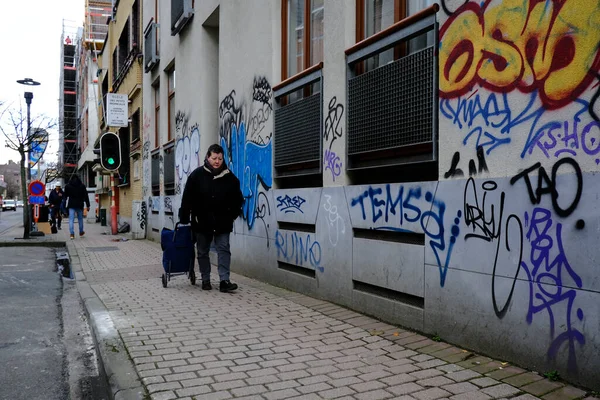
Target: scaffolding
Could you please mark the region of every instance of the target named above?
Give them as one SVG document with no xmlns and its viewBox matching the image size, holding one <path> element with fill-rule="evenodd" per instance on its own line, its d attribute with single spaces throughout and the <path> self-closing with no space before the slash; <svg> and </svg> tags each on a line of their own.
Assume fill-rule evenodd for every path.
<svg viewBox="0 0 600 400">
<path fill-rule="evenodd" d="M 59 162 L 62 167 L 62 176 L 66 180 L 78 173 L 78 166 L 82 150 L 82 146 L 86 145 L 88 131 L 86 113 L 89 103 L 93 104 L 94 112 L 97 108 L 97 92 L 88 89 L 89 70 L 97 71 L 97 55 L 104 45 L 108 30 L 107 22 L 112 15 L 113 5 L 113 0 L 86 0 L 85 9 L 85 20 L 83 26 L 78 26 L 74 22 L 63 20 L 63 27 L 61 37 L 61 62 L 59 91 Z"/>
<path fill-rule="evenodd" d="M 62 165 L 63 178 L 68 181 L 77 171 L 78 154 L 77 135 L 77 65 L 78 61 L 77 47 L 81 33 L 81 28 L 76 26 L 74 22 L 63 20 L 63 27 L 61 37 L 61 64 L 59 90 L 59 161 Z"/>
</svg>

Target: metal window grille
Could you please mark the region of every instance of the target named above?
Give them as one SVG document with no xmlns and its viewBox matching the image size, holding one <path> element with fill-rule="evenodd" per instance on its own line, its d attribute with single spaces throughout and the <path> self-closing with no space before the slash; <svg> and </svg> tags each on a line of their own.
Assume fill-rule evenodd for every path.
<svg viewBox="0 0 600 400">
<path fill-rule="evenodd" d="M 432 100 L 433 84 L 433 48 L 430 47 L 391 63 L 350 79 L 348 83 L 348 154 L 353 155 L 378 150 L 392 149 L 400 147 L 433 142 L 433 116 L 435 112 Z"/>
<path fill-rule="evenodd" d="M 348 170 L 387 165 L 400 165 L 414 162 L 433 161 L 437 159 L 437 61 L 435 52 L 437 47 L 438 27 L 435 14 L 436 10 L 426 13 L 408 25 L 400 26 L 396 30 L 374 42 L 352 50 L 347 56 L 348 71 L 347 76 L 348 87 L 347 124 L 347 166 Z M 401 43 L 407 43 L 426 34 L 433 36 L 433 44 L 382 66 L 359 75 L 354 74 L 356 66 Z"/>
<path fill-rule="evenodd" d="M 274 160 L 275 176 L 280 177 L 318 174 L 322 173 L 322 123 L 323 119 L 322 112 L 322 73 L 319 69 L 285 86 L 274 90 L 274 96 L 276 103 L 274 114 Z M 300 91 L 316 83 L 319 83 L 320 91 L 316 93 L 286 105 L 281 105 L 282 99 L 288 98 L 290 94 Z"/>
</svg>

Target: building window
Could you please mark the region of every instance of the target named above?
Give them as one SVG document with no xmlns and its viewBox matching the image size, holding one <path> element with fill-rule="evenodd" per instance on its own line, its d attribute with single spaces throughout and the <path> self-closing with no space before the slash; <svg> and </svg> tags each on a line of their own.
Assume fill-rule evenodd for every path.
<svg viewBox="0 0 600 400">
<path fill-rule="evenodd" d="M 156 149 L 160 144 L 159 138 L 160 138 L 159 132 L 160 120 L 160 85 L 158 81 L 153 87 L 154 93 L 154 127 L 155 132 L 154 143 Z"/>
<path fill-rule="evenodd" d="M 138 53 L 140 50 L 140 39 L 139 41 L 140 28 L 139 15 L 140 17 L 139 6 L 139 2 L 136 0 L 132 6 L 131 23 L 132 49 L 137 49 Z"/>
<path fill-rule="evenodd" d="M 132 143 L 140 140 L 140 111 L 138 108 L 135 113 L 131 116 L 130 131 L 131 129 L 131 141 Z"/>
<path fill-rule="evenodd" d="M 152 152 L 151 157 L 151 191 L 153 196 L 160 196 L 160 151 L 157 149 Z"/>
<path fill-rule="evenodd" d="M 118 77 L 119 72 L 118 53 L 118 47 L 113 51 L 112 60 L 112 77 L 113 87 Z"/>
<path fill-rule="evenodd" d="M 164 159 L 163 163 L 164 173 L 164 183 L 165 195 L 175 195 L 176 191 L 175 184 L 175 148 L 173 143 L 170 143 L 164 150 Z"/>
<path fill-rule="evenodd" d="M 129 19 L 125 25 L 122 31 L 119 39 L 118 50 L 118 72 L 117 76 L 121 75 L 124 70 L 127 59 L 130 52 L 130 34 Z"/>
<path fill-rule="evenodd" d="M 316 64 L 320 63 L 323 59 L 324 0 L 282 0 L 282 81 Z"/>
<path fill-rule="evenodd" d="M 389 27 L 395 23 L 432 5 L 436 1 L 432 0 L 356 0 L 356 41 L 358 42 L 367 38 Z M 400 44 L 394 49 L 390 49 L 383 52 L 366 61 L 365 67 L 367 71 L 378 67 L 384 65 L 409 53 L 413 53 L 426 47 L 433 43 L 433 31 L 410 40 L 407 44 Z"/>
<path fill-rule="evenodd" d="M 168 71 L 168 133 L 168 137 L 167 142 L 174 138 L 175 132 L 175 117 L 176 113 L 175 104 L 175 86 L 176 82 L 175 67 L 174 67 Z"/>
</svg>

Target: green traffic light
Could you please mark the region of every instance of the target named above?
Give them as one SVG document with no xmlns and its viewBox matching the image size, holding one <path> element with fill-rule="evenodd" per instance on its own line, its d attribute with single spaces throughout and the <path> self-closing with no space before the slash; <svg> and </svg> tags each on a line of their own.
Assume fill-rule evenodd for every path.
<svg viewBox="0 0 600 400">
<path fill-rule="evenodd" d="M 107 160 L 108 164 L 111 165 L 115 164 L 115 160 L 111 157 L 110 156 Z"/>
</svg>

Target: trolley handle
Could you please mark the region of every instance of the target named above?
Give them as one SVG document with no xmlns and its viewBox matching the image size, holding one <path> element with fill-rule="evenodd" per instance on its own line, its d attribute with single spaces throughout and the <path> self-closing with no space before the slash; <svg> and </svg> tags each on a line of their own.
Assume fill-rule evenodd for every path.
<svg viewBox="0 0 600 400">
<path fill-rule="evenodd" d="M 177 222 L 175 225 L 173 237 L 172 242 L 175 242 L 177 234 L 178 229 L 180 225 L 188 226 L 192 224 L 182 224 L 181 222 Z"/>
</svg>

